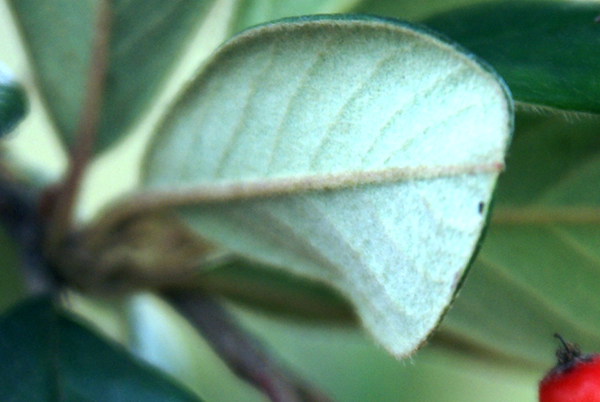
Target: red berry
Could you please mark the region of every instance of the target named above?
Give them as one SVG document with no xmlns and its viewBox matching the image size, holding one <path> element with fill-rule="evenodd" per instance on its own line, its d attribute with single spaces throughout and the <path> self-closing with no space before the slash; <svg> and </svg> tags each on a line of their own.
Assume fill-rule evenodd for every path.
<svg viewBox="0 0 600 402">
<path fill-rule="evenodd" d="M 554 335 L 561 340 L 562 346 L 557 350 L 558 364 L 550 371 L 546 375 L 539 384 L 539 402 L 600 402 L 600 354 L 582 355 L 577 345 L 565 342 L 559 335 Z"/>
</svg>

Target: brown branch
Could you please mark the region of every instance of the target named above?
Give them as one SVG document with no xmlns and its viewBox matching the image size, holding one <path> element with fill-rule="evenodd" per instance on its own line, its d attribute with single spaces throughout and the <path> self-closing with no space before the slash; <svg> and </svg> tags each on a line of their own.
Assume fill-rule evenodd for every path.
<svg viewBox="0 0 600 402">
<path fill-rule="evenodd" d="M 102 0 L 98 2 L 97 19 L 95 25 L 94 43 L 92 49 L 89 74 L 86 89 L 84 101 L 77 130 L 75 134 L 75 143 L 70 152 L 70 163 L 66 177 L 61 184 L 53 201 L 47 232 L 49 236 L 45 245 L 46 250 L 52 250 L 63 240 L 73 225 L 73 210 L 84 172 L 93 154 L 93 150 L 96 139 L 103 100 L 103 89 L 108 66 L 108 57 L 110 22 L 110 10 L 108 1 Z"/>
<path fill-rule="evenodd" d="M 191 293 L 181 293 L 165 294 L 166 298 L 191 322 L 232 370 L 240 377 L 249 382 L 266 394 L 274 402 L 332 402 L 324 394 L 284 370 L 276 364 L 258 341 L 251 335 L 243 330 L 226 310 L 213 299 L 203 294 Z"/>
</svg>

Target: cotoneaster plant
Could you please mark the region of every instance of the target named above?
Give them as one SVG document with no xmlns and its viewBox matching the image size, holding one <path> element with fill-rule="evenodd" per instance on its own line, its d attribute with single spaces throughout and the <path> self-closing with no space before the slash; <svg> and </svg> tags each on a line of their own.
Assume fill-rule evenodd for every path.
<svg viewBox="0 0 600 402">
<path fill-rule="evenodd" d="M 328 323 L 325 339 L 342 323 L 359 324 L 375 343 L 396 359 L 412 356 L 438 328 L 474 260 L 477 271 L 432 344 L 435 350 L 466 350 L 465 356 L 501 364 L 521 362 L 540 367 L 545 355 L 544 331 L 566 328 L 590 339 L 576 322 L 593 322 L 595 309 L 572 312 L 573 321 L 545 321 L 547 305 L 570 311 L 572 299 L 537 281 L 519 261 L 528 251 L 515 252 L 515 224 L 530 239 L 547 239 L 539 225 L 590 225 L 595 213 L 561 201 L 563 194 L 591 194 L 569 182 L 535 174 L 527 163 L 539 120 L 557 118 L 544 140 L 557 145 L 533 158 L 548 170 L 546 155 L 562 169 L 591 174 L 575 162 L 595 155 L 594 123 L 575 129 L 581 134 L 574 151 L 560 145 L 569 122 L 560 114 L 590 122 L 600 109 L 593 75 L 572 59 L 586 51 L 585 67 L 596 60 L 597 11 L 591 5 L 558 3 L 492 4 L 432 15 L 450 6 L 424 5 L 420 10 L 369 2 L 275 3 L 266 8 L 252 2 L 204 1 L 57 1 L 43 7 L 26 0 L 8 1 L 35 73 L 35 82 L 26 82 L 28 97 L 39 92 L 69 159 L 61 178 L 49 182 L 12 154 L 11 137 L 4 139 L 0 204 L 9 252 L 19 248 L 22 273 L 32 297 L 6 314 L 0 323 L 0 357 L 14 363 L 0 373 L 0 400 L 140 400 L 209 401 L 260 398 L 249 390 L 210 392 L 210 380 L 198 386 L 190 373 L 206 365 L 205 376 L 221 363 L 185 360 L 194 349 L 182 334 L 190 329 L 173 311 L 184 317 L 233 371 L 273 401 L 378 400 L 427 400 L 427 392 L 394 380 L 374 394 L 358 382 L 339 379 L 355 366 L 362 376 L 383 371 L 349 356 L 361 356 L 347 342 L 336 369 L 328 368 L 339 337 L 326 348 L 320 364 L 298 376 L 282 365 L 230 313 L 227 299 L 289 318 Z M 122 198 L 109 200 L 92 218 L 76 216 L 86 172 L 126 139 L 146 110 L 152 110 L 136 135 L 149 137 L 141 163 L 139 184 Z M 180 89 L 167 103 L 157 96 L 181 55 L 197 50 L 189 45 L 193 32 L 206 41 L 221 31 L 230 37 L 205 60 L 197 73 L 178 80 Z M 2 72 L 1 133 L 10 131 L 26 109 L 24 92 L 8 74 Z M 515 119 L 512 92 L 518 103 L 517 135 L 504 183 L 498 190 L 499 209 L 490 228 L 490 246 L 475 260 L 490 214 L 497 178 L 503 169 Z M 193 394 L 77 322 L 74 311 L 193 389 Z M 131 295 L 141 291 L 156 293 L 172 309 L 166 324 L 163 304 L 144 320 Z M 396 16 L 430 17 L 423 22 L 464 45 L 426 27 L 393 19 L 355 14 L 313 14 L 336 11 L 371 12 Z M 431 394 L 433 400 L 480 394 L 481 387 Z M 169 341 L 182 344 L 169 355 L 159 348 Z M 561 277 L 561 270 L 553 267 L 543 278 Z M 547 256 L 563 249 L 543 243 Z M 393 372 L 405 366 L 391 360 L 387 367 Z M 242 320 L 261 333 L 261 327 L 243 315 Z M 495 279 L 498 265 L 511 272 Z M 582 286 L 595 286 L 592 273 Z M 554 184 L 564 185 L 553 193 L 546 190 Z M 559 47 L 547 45 L 554 34 Z M 553 226 L 552 235 L 566 236 Z"/>
</svg>

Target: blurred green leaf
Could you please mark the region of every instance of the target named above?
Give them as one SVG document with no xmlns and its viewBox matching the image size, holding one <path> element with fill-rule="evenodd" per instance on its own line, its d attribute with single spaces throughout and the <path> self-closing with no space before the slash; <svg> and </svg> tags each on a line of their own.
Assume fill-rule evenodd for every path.
<svg viewBox="0 0 600 402">
<path fill-rule="evenodd" d="M 0 401 L 11 401 L 45 402 L 54 401 L 92 401 L 96 402 L 131 401 L 149 401 L 198 402 L 198 398 L 179 388 L 155 370 L 137 361 L 122 349 L 101 339 L 82 326 L 58 311 L 49 298 L 28 300 L 0 319 L 0 360 L 4 362 L 0 371 Z"/>
<path fill-rule="evenodd" d="M 0 63 L 0 137 L 1 137 L 13 130 L 18 123 L 23 119 L 28 109 L 27 99 L 23 87 L 18 83 L 13 75 L 4 64 Z"/>
<path fill-rule="evenodd" d="M 501 364 L 496 361 L 477 358 L 463 350 L 450 350 L 435 343 L 423 348 L 408 361 L 398 361 L 372 342 L 364 333 L 340 327 L 330 327 L 310 326 L 278 320 L 273 320 L 251 311 L 245 311 L 240 317 L 245 327 L 265 340 L 279 356 L 312 383 L 327 391 L 336 402 L 363 402 L 367 401 L 388 402 L 454 402 L 458 401 L 501 402 L 534 401 L 539 373 L 529 367 Z M 229 402 L 217 398 L 214 402 Z"/>
<path fill-rule="evenodd" d="M 461 9 L 438 15 L 424 21 L 426 25 L 446 34 L 490 63 L 506 81 L 515 99 L 519 101 L 569 110 L 600 113 L 600 83 L 597 68 L 600 63 L 600 24 L 595 21 L 600 11 L 598 4 L 594 2 L 561 1 L 557 2 L 506 2 L 487 4 Z"/>
<path fill-rule="evenodd" d="M 0 230 L 0 312 L 2 312 L 19 300 L 25 295 L 25 288 L 20 265 L 19 254 L 17 246 L 2 227 Z"/>
<path fill-rule="evenodd" d="M 198 195 L 188 197 L 187 221 L 204 237 L 251 258 L 334 286 L 352 301 L 363 323 L 386 348 L 398 356 L 409 354 L 424 340 L 443 314 L 478 243 L 497 174 L 510 135 L 512 120 L 511 101 L 497 77 L 451 45 L 411 26 L 375 19 L 321 18 L 288 20 L 249 30 L 222 46 L 173 109 L 157 132 L 145 165 L 146 185 L 152 190 L 164 189 L 165 196 L 177 200 L 178 188 Z M 332 186 L 322 185 L 333 177 L 348 177 L 348 182 Z M 244 200 L 247 189 L 258 191 L 265 199 Z M 271 191 L 281 184 L 291 190 L 285 195 Z M 383 172 L 402 173 L 373 182 Z"/>
<path fill-rule="evenodd" d="M 412 21 L 418 21 L 437 13 L 444 12 L 463 6 L 492 1 L 496 0 L 425 0 L 415 1 L 393 0 L 363 0 L 351 11 L 359 13 L 371 14 L 395 18 Z"/>
<path fill-rule="evenodd" d="M 460 294 L 442 326 L 442 331 L 448 331 L 473 344 L 485 347 L 501 355 L 528 361 L 548 369 L 553 363 L 557 343 L 552 335 L 557 331 L 567 339 L 581 344 L 584 351 L 600 350 L 600 192 L 597 185 L 600 179 L 600 118 L 573 119 L 566 116 L 538 116 L 519 114 L 505 174 L 499 180 L 495 209 L 486 239 Z"/>
<path fill-rule="evenodd" d="M 96 151 L 103 150 L 122 137 L 148 106 L 160 87 L 161 82 L 181 53 L 193 27 L 199 22 L 213 0 L 181 0 L 164 2 L 160 0 L 109 0 L 112 7 L 109 59 L 109 69 L 104 91 L 104 102 Z M 43 96 L 62 137 L 70 145 L 79 122 L 90 65 L 90 52 L 93 41 L 98 0 L 59 0 L 42 3 L 31 0 L 9 0 L 19 23 L 34 66 Z"/>
<path fill-rule="evenodd" d="M 330 324 L 337 323 L 356 325 L 358 321 L 349 302 L 330 287 L 320 282 L 288 273 L 278 268 L 263 265 L 238 258 L 220 267 L 201 273 L 198 279 L 198 287 L 207 292 L 215 293 L 237 302 L 289 318 L 319 321 Z"/>
<path fill-rule="evenodd" d="M 234 17 L 232 24 L 232 32 L 238 32 L 249 27 L 278 19 L 313 14 L 327 14 L 348 12 L 356 4 L 362 0 L 305 0 L 301 1 L 293 0 L 240 0 L 236 6 Z"/>
<path fill-rule="evenodd" d="M 443 348 L 435 338 L 408 361 L 399 361 L 388 354 L 363 332 L 342 326 L 322 325 L 307 325 L 303 322 L 287 320 L 228 305 L 246 329 L 264 341 L 281 362 L 314 385 L 325 391 L 337 402 L 455 402 L 459 401 L 500 402 L 535 401 L 537 382 L 542 374 L 524 365 L 498 364 L 498 360 L 486 360 L 460 349 L 449 350 L 447 342 Z M 144 355 L 185 380 L 210 402 L 265 402 L 264 397 L 230 373 L 218 359 L 200 341 L 185 339 L 191 332 L 195 339 L 198 335 L 190 328 L 177 322 L 169 323 L 162 308 L 140 307 L 150 300 L 145 296 L 136 301 L 132 313 L 135 317 L 133 325 L 140 339 L 135 340 Z M 180 372 L 174 366 L 181 366 Z"/>
</svg>

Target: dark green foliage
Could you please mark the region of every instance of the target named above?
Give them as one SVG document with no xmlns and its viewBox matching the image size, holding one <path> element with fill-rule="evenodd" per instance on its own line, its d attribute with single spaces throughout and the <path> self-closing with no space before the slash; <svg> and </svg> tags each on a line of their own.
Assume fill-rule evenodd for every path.
<svg viewBox="0 0 600 402">
<path fill-rule="evenodd" d="M 0 368 L 0 400 L 5 402 L 14 401 L 42 402 L 63 401 L 125 402 L 129 401 L 162 402 L 199 402 L 198 398 L 183 390 L 151 368 L 138 361 L 121 348 L 100 338 L 59 310 L 49 298 L 31 299 L 20 305 L 4 316 L 0 322 L 0 359 L 3 363 Z"/>
</svg>

